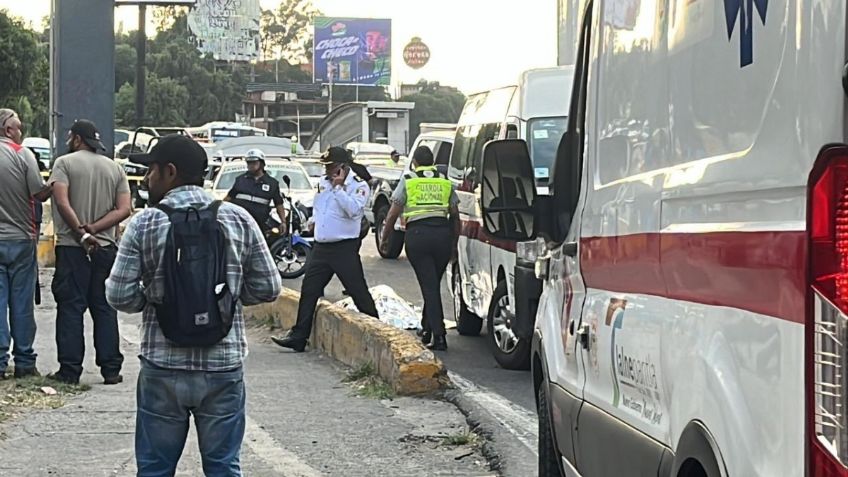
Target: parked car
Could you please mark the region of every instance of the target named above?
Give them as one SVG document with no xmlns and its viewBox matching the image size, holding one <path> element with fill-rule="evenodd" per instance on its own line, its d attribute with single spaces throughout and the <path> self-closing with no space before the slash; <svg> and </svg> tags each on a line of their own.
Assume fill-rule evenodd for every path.
<svg viewBox="0 0 848 477">
<path fill-rule="evenodd" d="M 28 137 L 23 140 L 22 145 L 38 153 L 39 160 L 46 169 L 52 168 L 52 151 L 49 139 Z"/>
<path fill-rule="evenodd" d="M 573 75 L 573 66 L 529 70 L 521 75 L 518 85 L 488 91 L 470 96 L 462 112 L 450 158 L 448 176 L 455 185 L 460 199 L 461 233 L 458 243 L 458 261 L 447 269 L 458 332 L 463 335 L 477 336 L 486 322 L 491 352 L 499 365 L 508 369 L 529 369 L 531 336 L 516 334 L 516 324 L 523 319 L 532 330 L 532 322 L 525 310 L 516 308 L 516 292 L 526 295 L 526 304 L 541 287 L 534 275 L 518 274 L 526 268 L 516 268 L 516 264 L 532 264 L 535 260 L 533 244 L 522 244 L 515 240 L 492 240 L 483 227 L 481 193 L 488 185 L 484 183 L 481 171 L 484 147 L 489 141 L 501 139 L 521 139 L 530 145 L 533 161 L 536 190 L 539 194 L 547 194 L 549 170 L 556 153 L 556 147 L 564 131 L 570 97 L 568 86 Z"/>
<path fill-rule="evenodd" d="M 293 200 L 303 203 L 311 207 L 315 192 L 310 183 L 308 175 L 302 165 L 297 162 L 286 159 L 266 159 L 266 173 L 280 182 L 281 192 L 291 196 Z M 242 160 L 235 160 L 223 164 L 213 183 L 212 194 L 219 200 L 224 198 L 235 183 L 236 179 L 247 172 L 247 164 Z M 282 176 L 289 176 L 292 188 L 288 191 Z"/>
<path fill-rule="evenodd" d="M 537 194 L 533 163 L 525 141 L 496 141 L 484 146 L 481 166 L 483 232 L 494 241 L 543 240 L 534 268 L 544 283 L 531 340 L 532 376 L 538 412 L 539 475 L 630 476 L 848 476 L 848 383 L 844 372 L 848 357 L 848 303 L 845 216 L 848 211 L 848 121 L 845 110 L 848 82 L 843 83 L 848 34 L 845 3 L 759 2 L 735 10 L 698 1 L 674 10 L 641 7 L 631 18 L 630 1 L 588 0 L 580 25 L 574 81 L 560 86 L 573 92 L 566 134 L 558 148 L 548 196 Z"/>
<path fill-rule="evenodd" d="M 404 242 L 404 227 L 401 221 L 397 221 L 394 232 L 391 236 L 388 251 L 384 252 L 381 246 L 382 229 L 390 207 L 390 198 L 402 175 L 411 171 L 411 161 L 407 161 L 403 170 L 391 167 L 368 167 L 374 179 L 371 184 L 372 192 L 365 210 L 365 216 L 374 232 L 378 252 L 383 258 L 394 259 L 398 257 L 403 250 Z M 445 126 L 439 125 L 443 127 L 420 134 L 413 144 L 412 152 L 420 146 L 426 146 L 433 151 L 436 167 L 441 173 L 446 174 L 455 133 L 455 125 L 453 131 Z"/>
</svg>

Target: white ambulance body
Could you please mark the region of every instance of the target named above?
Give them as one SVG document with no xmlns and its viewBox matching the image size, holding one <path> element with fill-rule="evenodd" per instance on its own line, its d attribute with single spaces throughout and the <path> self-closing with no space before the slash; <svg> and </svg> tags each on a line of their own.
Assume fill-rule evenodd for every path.
<svg viewBox="0 0 848 477">
<path fill-rule="evenodd" d="M 457 266 L 448 271 L 454 300 L 455 317 L 459 334 L 478 335 L 485 319 L 489 319 L 488 336 L 494 356 L 501 366 L 511 369 L 527 369 L 529 364 L 530 339 L 519 339 L 512 328 L 514 307 L 512 274 L 516 261 L 516 242 L 492 240 L 481 227 L 479 174 L 484 144 L 492 140 L 510 138 L 527 139 L 533 159 L 535 179 L 540 193 L 546 193 L 550 167 L 553 162 L 559 140 L 565 130 L 570 92 L 568 88 L 573 76 L 573 66 L 529 70 L 522 74 L 518 85 L 470 95 L 459 120 L 447 174 L 456 186 L 460 202 L 459 209 L 462 223 Z"/>
<path fill-rule="evenodd" d="M 540 475 L 629 476 L 848 476 L 848 416 L 846 412 L 848 349 L 848 147 L 846 143 L 846 2 L 842 0 L 589 0 L 581 21 L 568 131 L 559 146 L 548 197 L 535 195 L 533 169 L 523 142 L 502 140 L 486 145 L 482 173 L 482 203 L 485 231 L 497 240 L 545 238 L 545 255 L 536 262 L 537 275 L 544 280 L 532 343 L 532 364 L 539 414 Z M 527 200 L 522 206 L 503 200 L 505 187 Z"/>
</svg>

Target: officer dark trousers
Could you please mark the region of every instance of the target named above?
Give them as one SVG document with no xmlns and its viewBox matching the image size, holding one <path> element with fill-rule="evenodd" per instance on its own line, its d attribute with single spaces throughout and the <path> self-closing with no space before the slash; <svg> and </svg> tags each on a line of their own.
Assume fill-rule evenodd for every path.
<svg viewBox="0 0 848 477">
<path fill-rule="evenodd" d="M 332 278 L 334 274 L 337 275 L 359 311 L 376 318 L 378 314 L 376 307 L 365 280 L 363 269 L 359 254 L 362 239 L 351 239 L 330 243 L 316 243 L 302 284 L 296 324 L 291 331 L 291 337 L 297 339 L 308 339 L 311 333 L 317 301 L 323 294 L 325 288 Z"/>
<path fill-rule="evenodd" d="M 425 322 L 423 328 L 432 332 L 434 336 L 445 336 L 444 314 L 441 297 L 441 282 L 451 257 L 452 231 L 446 219 L 423 219 L 408 223 L 405 238 L 406 254 L 413 268 L 420 287 L 424 303 L 423 313 Z"/>
</svg>

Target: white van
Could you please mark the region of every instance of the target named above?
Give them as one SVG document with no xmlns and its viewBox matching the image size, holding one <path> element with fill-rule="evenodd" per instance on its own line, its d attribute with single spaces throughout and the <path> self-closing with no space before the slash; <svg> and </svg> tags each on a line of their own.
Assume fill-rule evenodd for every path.
<svg viewBox="0 0 848 477">
<path fill-rule="evenodd" d="M 460 201 L 461 230 L 457 265 L 448 270 L 458 332 L 463 335 L 479 335 L 484 319 L 488 319 L 488 335 L 494 357 L 502 367 L 510 369 L 525 369 L 529 367 L 530 348 L 529 333 L 523 340 L 514 331 L 513 269 L 516 263 L 516 242 L 495 240 L 483 230 L 479 201 L 481 190 L 480 175 L 483 146 L 491 140 L 510 138 L 526 138 L 532 150 L 535 172 L 540 192 L 546 192 L 549 166 L 553 161 L 559 139 L 565 130 L 569 96 L 568 88 L 562 88 L 562 84 L 570 84 L 574 72 L 571 66 L 527 71 L 521 77 L 519 85 L 492 90 L 470 96 L 460 117 L 448 168 L 448 177 L 455 183 Z"/>
<path fill-rule="evenodd" d="M 482 198 L 485 232 L 495 240 L 544 239 L 543 255 L 536 263 L 537 275 L 544 280 L 532 344 L 532 370 L 539 408 L 539 475 L 630 476 L 848 476 L 848 382 L 846 378 L 848 329 L 848 158 L 846 110 L 846 1 L 757 0 L 748 2 L 589 0 L 583 17 L 568 128 L 556 155 L 549 196 L 536 196 L 532 164 L 523 141 L 493 141 L 484 150 Z"/>
</svg>

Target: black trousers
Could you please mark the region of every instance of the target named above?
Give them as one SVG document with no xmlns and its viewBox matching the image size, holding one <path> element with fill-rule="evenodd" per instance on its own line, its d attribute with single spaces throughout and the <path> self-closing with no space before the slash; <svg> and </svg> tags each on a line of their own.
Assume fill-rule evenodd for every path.
<svg viewBox="0 0 848 477">
<path fill-rule="evenodd" d="M 422 326 L 425 331 L 430 331 L 436 336 L 445 335 L 444 315 L 441 297 L 441 282 L 451 257 L 452 231 L 450 225 L 430 225 L 425 223 L 419 224 L 413 222 L 408 224 L 405 239 L 406 254 L 413 268 L 420 287 L 424 303 L 422 322 Z"/>
<path fill-rule="evenodd" d="M 79 378 L 83 369 L 82 365 L 85 351 L 84 326 L 84 314 L 88 309 L 93 319 L 96 364 L 101 368 L 101 374 L 105 377 L 119 374 L 123 361 L 123 356 L 120 351 L 120 338 L 116 312 L 107 302 L 105 294 L 105 282 L 109 275 L 117 253 L 117 247 L 101 247 L 89 256 L 82 248 L 70 246 L 56 246 L 56 268 L 51 288 L 57 305 L 56 340 L 60 366 L 59 373 L 66 377 Z"/>
<path fill-rule="evenodd" d="M 326 286 L 335 274 L 338 277 L 360 312 L 374 317 L 378 317 L 377 309 L 368 288 L 359 254 L 361 243 L 360 238 L 331 243 L 316 243 L 302 284 L 296 324 L 291 332 L 291 336 L 296 339 L 308 339 L 311 333 L 317 301 L 323 294 Z"/>
</svg>

